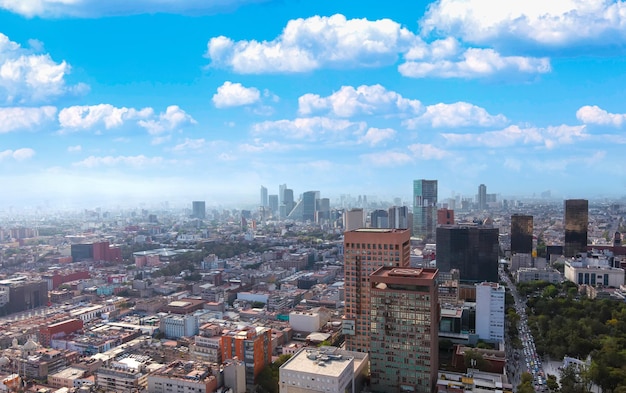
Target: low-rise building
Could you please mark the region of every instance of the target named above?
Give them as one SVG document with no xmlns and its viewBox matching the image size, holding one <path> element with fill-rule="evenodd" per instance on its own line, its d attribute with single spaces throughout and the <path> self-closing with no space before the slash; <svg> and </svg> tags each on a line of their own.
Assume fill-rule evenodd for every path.
<svg viewBox="0 0 626 393">
<path fill-rule="evenodd" d="M 174 362 L 149 374 L 147 378 L 148 393 L 210 393 L 215 392 L 218 386 L 217 378 L 212 373 L 211 368 L 204 364 L 189 362 Z"/>
</svg>

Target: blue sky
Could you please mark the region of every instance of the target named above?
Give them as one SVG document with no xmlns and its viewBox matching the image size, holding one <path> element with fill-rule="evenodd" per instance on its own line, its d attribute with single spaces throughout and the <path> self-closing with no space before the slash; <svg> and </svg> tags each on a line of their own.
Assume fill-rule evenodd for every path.
<svg viewBox="0 0 626 393">
<path fill-rule="evenodd" d="M 275 194 L 284 182 L 298 194 L 313 189 L 331 198 L 344 194 L 410 198 L 413 178 L 438 179 L 440 199 L 459 194 L 472 197 L 482 182 L 491 193 L 522 196 L 549 190 L 558 197 L 625 196 L 626 134 L 626 3 L 621 1 L 533 0 L 451 0 L 402 2 L 307 0 L 63 0 L 0 0 L 0 203 L 17 207 L 47 203 L 118 204 L 142 202 L 206 200 L 210 204 L 257 203 L 261 184 Z"/>
</svg>

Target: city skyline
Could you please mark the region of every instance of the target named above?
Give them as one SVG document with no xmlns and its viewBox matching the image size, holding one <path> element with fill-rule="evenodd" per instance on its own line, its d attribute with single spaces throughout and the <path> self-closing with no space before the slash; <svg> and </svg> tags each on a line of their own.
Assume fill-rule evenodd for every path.
<svg viewBox="0 0 626 393">
<path fill-rule="evenodd" d="M 107 2 L 106 7 L 93 0 L 67 2 L 7 0 L 0 5 L 0 162 L 1 204 L 5 206 L 136 204 L 140 202 L 203 200 L 208 206 L 258 204 L 260 184 L 279 196 L 278 185 L 287 183 L 296 196 L 313 189 L 332 199 L 342 194 L 411 198 L 413 179 L 438 179 L 440 202 L 454 193 L 472 197 L 481 183 L 494 194 L 528 196 L 550 190 L 553 198 L 619 198 L 626 195 L 626 178 L 622 173 L 626 111 L 623 68 L 626 27 L 610 16 L 625 6 L 622 1 L 604 1 L 584 7 L 576 2 L 513 2 L 500 10 L 484 0 L 440 0 L 428 3 L 349 3 L 257 0 L 219 1 L 177 1 Z"/>
</svg>

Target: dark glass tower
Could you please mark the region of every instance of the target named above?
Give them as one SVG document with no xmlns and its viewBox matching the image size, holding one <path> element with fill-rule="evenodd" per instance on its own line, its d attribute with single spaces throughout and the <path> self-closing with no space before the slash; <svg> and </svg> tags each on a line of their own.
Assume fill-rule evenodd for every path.
<svg viewBox="0 0 626 393">
<path fill-rule="evenodd" d="M 498 282 L 499 238 L 499 230 L 490 226 L 474 226 L 442 225 L 437 228 L 436 258 L 437 266 L 440 272 L 448 272 L 452 269 L 459 269 L 461 281 L 470 282 Z"/>
<path fill-rule="evenodd" d="M 428 180 L 421 179 L 413 181 L 413 235 L 421 238 L 425 240 L 434 240 L 436 232 L 437 222 L 437 180 Z"/>
<path fill-rule="evenodd" d="M 522 253 L 530 254 L 532 252 L 533 234 L 533 216 L 517 214 L 511 216 L 511 254 Z"/>
<path fill-rule="evenodd" d="M 580 252 L 586 252 L 587 250 L 588 213 L 588 201 L 583 199 L 573 199 L 571 200 L 565 200 L 565 217 L 564 221 L 565 225 L 564 244 L 564 257 L 570 257 L 574 256 Z"/>
</svg>

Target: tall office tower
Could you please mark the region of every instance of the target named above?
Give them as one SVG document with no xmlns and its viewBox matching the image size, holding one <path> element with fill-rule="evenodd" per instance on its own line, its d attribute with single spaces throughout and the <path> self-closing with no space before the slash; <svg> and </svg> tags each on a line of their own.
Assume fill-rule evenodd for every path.
<svg viewBox="0 0 626 393">
<path fill-rule="evenodd" d="M 365 226 L 365 221 L 364 210 L 361 208 L 355 208 L 344 212 L 344 231 L 350 231 L 366 227 Z"/>
<path fill-rule="evenodd" d="M 485 185 L 484 184 L 480 184 L 478 188 L 477 203 L 478 209 L 482 211 L 482 210 L 486 210 L 487 206 L 487 189 Z"/>
<path fill-rule="evenodd" d="M 574 256 L 578 253 L 587 251 L 588 212 L 588 201 L 583 199 L 574 199 L 570 200 L 565 200 L 565 229 L 564 252 L 564 257 L 570 257 Z"/>
<path fill-rule="evenodd" d="M 370 227 L 375 228 L 389 228 L 389 222 L 388 211 L 379 209 L 371 212 L 370 215 Z"/>
<path fill-rule="evenodd" d="M 303 209 L 302 216 L 302 221 L 309 221 L 314 222 L 316 213 L 316 201 L 318 198 L 318 191 L 308 191 L 302 194 L 302 201 Z"/>
<path fill-rule="evenodd" d="M 437 209 L 437 225 L 453 225 L 455 224 L 454 215 L 454 210 L 451 210 L 447 208 Z"/>
<path fill-rule="evenodd" d="M 195 218 L 201 219 L 205 219 L 206 215 L 205 201 L 192 201 L 192 217 Z"/>
<path fill-rule="evenodd" d="M 362 228 L 344 232 L 344 257 L 345 318 L 343 322 L 343 333 L 346 338 L 346 349 L 361 352 L 369 352 L 370 346 L 370 274 L 382 266 L 399 267 L 409 267 L 410 259 L 410 229 L 382 229 Z"/>
<path fill-rule="evenodd" d="M 284 192 L 284 198 L 283 202 L 285 206 L 286 210 L 285 218 L 290 213 L 294 206 L 294 198 L 293 189 L 285 189 Z"/>
<path fill-rule="evenodd" d="M 371 385 L 372 391 L 388 393 L 405 392 L 418 392 L 429 393 L 433 392 L 437 380 L 438 360 L 438 336 L 440 308 L 439 309 L 437 280 L 438 270 L 430 268 L 404 268 L 382 267 L 370 275 L 371 312 L 370 353 Z"/>
<path fill-rule="evenodd" d="M 260 206 L 264 207 L 268 206 L 268 191 L 266 187 L 262 186 L 261 185 L 260 192 Z"/>
<path fill-rule="evenodd" d="M 279 186 L 279 195 L 278 193 L 279 199 L 279 206 L 284 204 L 285 200 L 285 198 L 284 193 L 287 188 L 287 186 L 286 184 L 282 184 L 280 185 Z"/>
<path fill-rule="evenodd" d="M 316 222 L 319 223 L 328 222 L 330 219 L 330 198 L 321 198 L 316 201 L 317 208 L 316 206 L 317 211 L 316 216 Z"/>
<path fill-rule="evenodd" d="M 504 342 L 505 301 L 505 288 L 496 282 L 483 282 L 476 285 L 476 333 L 480 339 L 486 340 L 492 342 Z"/>
<path fill-rule="evenodd" d="M 499 229 L 491 226 L 442 225 L 437 228 L 436 258 L 437 268 L 442 272 L 448 272 L 453 269 L 459 269 L 461 281 L 478 282 L 486 281 L 491 282 L 498 282 L 499 240 Z"/>
<path fill-rule="evenodd" d="M 278 214 L 278 202 L 279 198 L 277 194 L 273 194 L 268 196 L 268 205 L 273 216 Z"/>
<path fill-rule="evenodd" d="M 389 228 L 404 229 L 410 228 L 408 221 L 409 221 L 409 214 L 407 206 L 393 206 L 388 209 Z"/>
<path fill-rule="evenodd" d="M 437 222 L 436 221 L 437 197 L 437 180 L 428 180 L 421 179 L 413 181 L 413 235 L 422 239 L 431 241 L 435 239 Z"/>
<path fill-rule="evenodd" d="M 532 253 L 533 239 L 533 216 L 527 215 L 515 214 L 511 216 L 511 254 L 521 253 L 528 254 Z"/>
</svg>

